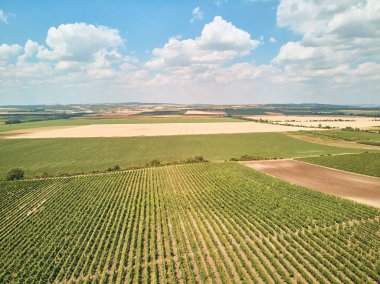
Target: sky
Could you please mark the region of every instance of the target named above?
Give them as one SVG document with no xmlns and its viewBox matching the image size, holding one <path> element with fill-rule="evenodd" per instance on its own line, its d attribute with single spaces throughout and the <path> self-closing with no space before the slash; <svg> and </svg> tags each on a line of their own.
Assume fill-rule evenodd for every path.
<svg viewBox="0 0 380 284">
<path fill-rule="evenodd" d="M 141 102 L 230 104 L 291 103 L 380 104 L 380 0 L 262 0 L 126 1 L 118 0 L 54 1 L 42 1 L 0 0 L 0 105 Z"/>
</svg>

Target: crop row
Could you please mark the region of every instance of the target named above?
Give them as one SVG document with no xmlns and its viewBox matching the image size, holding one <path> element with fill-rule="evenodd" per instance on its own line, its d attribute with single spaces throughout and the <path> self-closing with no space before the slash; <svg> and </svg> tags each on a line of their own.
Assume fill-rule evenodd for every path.
<svg viewBox="0 0 380 284">
<path fill-rule="evenodd" d="M 112 174 L 61 179 L 6 182 L 0 184 L 0 283 L 14 282 L 51 283 L 67 282 L 78 283 L 96 282 L 105 283 L 136 282 L 153 283 L 216 282 L 293 283 L 300 282 L 339 283 L 380 282 L 379 268 L 380 250 L 380 213 L 377 209 L 326 195 L 289 184 L 234 163 L 201 163 L 134 170 Z"/>
</svg>

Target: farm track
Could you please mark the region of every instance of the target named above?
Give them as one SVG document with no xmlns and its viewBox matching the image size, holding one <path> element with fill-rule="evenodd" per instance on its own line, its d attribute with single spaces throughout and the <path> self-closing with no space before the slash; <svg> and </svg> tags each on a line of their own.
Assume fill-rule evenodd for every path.
<svg viewBox="0 0 380 284">
<path fill-rule="evenodd" d="M 201 163 L 134 170 L 116 173 L 69 178 L 7 182 L 0 182 L 0 257 L 0 282 L 85 283 L 89 282 L 120 283 L 142 282 L 147 283 L 243 282 L 264 283 L 362 283 L 379 283 L 380 247 L 380 213 L 378 209 L 319 193 L 286 183 L 235 163 Z"/>
</svg>

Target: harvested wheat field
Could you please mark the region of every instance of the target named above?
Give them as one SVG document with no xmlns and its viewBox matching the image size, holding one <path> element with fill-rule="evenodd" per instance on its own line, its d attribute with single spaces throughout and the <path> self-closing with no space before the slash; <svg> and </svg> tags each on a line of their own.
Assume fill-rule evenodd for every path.
<svg viewBox="0 0 380 284">
<path fill-rule="evenodd" d="M 9 135 L 7 138 L 58 138 L 81 137 L 122 137 L 145 136 L 158 136 L 181 135 L 208 134 L 248 133 L 257 132 L 281 132 L 290 131 L 307 130 L 308 128 L 288 126 L 251 122 L 236 122 L 232 123 L 228 122 L 222 123 L 171 123 L 149 124 L 118 124 L 77 126 L 73 127 L 57 128 L 51 130 L 40 129 L 26 133 L 22 133 Z"/>
<path fill-rule="evenodd" d="M 271 160 L 269 161 L 257 161 L 241 162 L 245 165 L 282 179 L 294 184 L 296 184 L 321 192 L 341 197 L 365 204 L 380 208 L 380 178 L 371 177 L 337 170 L 293 160 Z"/>
<path fill-rule="evenodd" d="M 321 116 L 317 115 L 313 116 L 291 115 L 256 115 L 246 117 L 250 119 L 263 120 L 267 120 L 273 123 L 280 124 L 287 124 L 296 126 L 313 127 L 322 127 L 343 128 L 347 127 L 358 128 L 368 128 L 380 125 L 379 118 L 373 117 L 342 116 Z"/>
</svg>

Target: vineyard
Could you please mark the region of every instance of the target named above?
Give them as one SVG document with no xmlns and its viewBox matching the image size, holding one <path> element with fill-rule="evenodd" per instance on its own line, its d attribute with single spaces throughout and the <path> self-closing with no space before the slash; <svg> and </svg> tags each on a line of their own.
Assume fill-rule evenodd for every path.
<svg viewBox="0 0 380 284">
<path fill-rule="evenodd" d="M 332 140 L 341 140 L 359 143 L 360 144 L 369 144 L 373 143 L 373 145 L 377 145 L 380 140 L 380 133 L 373 131 L 374 132 L 360 131 L 356 131 L 334 130 L 330 130 L 328 131 L 301 131 L 295 134 L 298 135 L 303 135 L 316 138 Z"/>
<path fill-rule="evenodd" d="M 306 162 L 317 164 L 324 166 L 347 171 L 368 175 L 373 176 L 380 177 L 380 152 L 374 153 L 366 153 L 354 154 L 342 155 L 330 156 L 312 157 L 300 159 Z"/>
<path fill-rule="evenodd" d="M 109 283 L 131 282 L 158 283 L 217 282 L 292 283 L 380 283 L 380 210 L 316 192 L 292 185 L 235 163 L 201 163 L 132 170 L 124 172 L 77 177 L 8 182 L 0 182 L 0 283 L 34 283 L 61 282 L 84 283 L 90 282 Z"/>
</svg>

